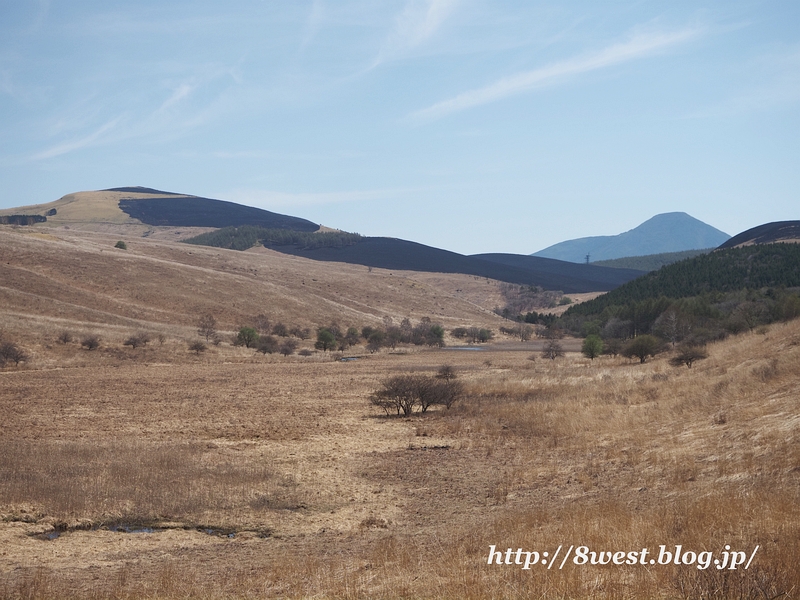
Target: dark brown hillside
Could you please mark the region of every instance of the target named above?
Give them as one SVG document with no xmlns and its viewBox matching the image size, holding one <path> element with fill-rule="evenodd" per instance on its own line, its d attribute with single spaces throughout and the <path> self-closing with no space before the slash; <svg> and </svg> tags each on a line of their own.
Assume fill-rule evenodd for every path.
<svg viewBox="0 0 800 600">
<path fill-rule="evenodd" d="M 717 248 L 719 249 L 730 248 L 744 245 L 763 244 L 781 242 L 800 242 L 800 221 L 781 221 L 764 224 L 747 230 L 731 238 Z"/>
<path fill-rule="evenodd" d="M 610 290 L 644 273 L 638 271 L 581 265 L 545 258 L 508 254 L 494 254 L 467 256 L 401 239 L 377 237 L 364 237 L 357 243 L 340 248 L 303 248 L 289 245 L 273 247 L 278 251 L 319 261 L 330 261 L 350 263 L 382 268 L 424 272 L 458 273 L 488 278 L 523 285 L 532 285 L 568 293 L 581 293 Z"/>
</svg>

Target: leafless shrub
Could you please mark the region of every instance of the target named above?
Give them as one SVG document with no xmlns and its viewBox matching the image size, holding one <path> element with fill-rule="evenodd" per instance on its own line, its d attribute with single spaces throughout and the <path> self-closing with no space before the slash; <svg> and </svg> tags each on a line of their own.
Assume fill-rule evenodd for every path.
<svg viewBox="0 0 800 600">
<path fill-rule="evenodd" d="M 306 357 L 313 355 L 312 351 L 306 348 L 302 349 L 297 353 L 301 356 Z"/>
<path fill-rule="evenodd" d="M 294 353 L 298 345 L 297 341 L 293 339 L 287 339 L 280 344 L 279 351 L 283 356 L 288 356 Z"/>
<path fill-rule="evenodd" d="M 265 314 L 261 313 L 253 318 L 253 325 L 260 335 L 269 334 L 271 329 L 271 323 L 269 318 Z"/>
<path fill-rule="evenodd" d="M 291 335 L 300 339 L 305 340 L 309 338 L 311 334 L 310 328 L 302 328 L 298 326 L 290 328 L 289 332 Z"/>
<path fill-rule="evenodd" d="M 424 414 L 431 405 L 442 404 L 449 408 L 460 396 L 462 390 L 460 384 L 452 379 L 435 378 L 427 376 L 406 374 L 392 377 L 382 383 L 382 387 L 371 395 L 370 400 L 373 405 L 379 407 L 385 411 L 387 415 L 394 413 L 398 415 L 410 416 L 417 406 Z"/>
<path fill-rule="evenodd" d="M 73 337 L 71 333 L 71 332 L 65 330 L 60 333 L 57 339 L 57 341 L 63 344 L 67 344 L 72 342 L 73 341 Z"/>
<path fill-rule="evenodd" d="M 670 364 L 677 367 L 684 365 L 691 369 L 693 363 L 708 357 L 708 352 L 702 346 L 688 345 L 681 345 L 678 348 L 677 355 L 670 359 Z"/>
<path fill-rule="evenodd" d="M 763 382 L 767 382 L 777 377 L 779 371 L 777 358 L 773 358 L 767 364 L 763 364 L 753 369 L 753 375 Z"/>
<path fill-rule="evenodd" d="M 212 314 L 208 313 L 203 315 L 202 315 L 198 321 L 198 334 L 208 342 L 211 338 L 215 337 L 217 332 L 216 327 L 216 319 Z"/>
<path fill-rule="evenodd" d="M 91 351 L 97 349 L 100 345 L 100 339 L 98 335 L 94 334 L 90 334 L 83 337 L 81 341 L 81 346 Z"/>
<path fill-rule="evenodd" d="M 189 346 L 189 350 L 195 352 L 197 356 L 202 352 L 206 351 L 207 347 L 204 342 L 197 340 L 199 341 L 192 342 Z"/>
<path fill-rule="evenodd" d="M 278 351 L 279 347 L 277 339 L 271 335 L 262 336 L 258 339 L 256 349 L 263 354 L 271 354 Z"/>
<path fill-rule="evenodd" d="M 0 343 L 0 367 L 9 362 L 14 362 L 16 367 L 21 362 L 27 361 L 28 357 L 24 350 L 15 343 L 7 341 Z"/>
<path fill-rule="evenodd" d="M 127 338 L 122 344 L 126 346 L 130 346 L 135 349 L 141 346 L 145 346 L 151 339 L 149 333 L 140 332 Z"/>
<path fill-rule="evenodd" d="M 559 357 L 563 357 L 564 353 L 563 348 L 560 342 L 556 339 L 550 339 L 545 345 L 541 355 L 543 359 L 544 358 L 554 360 Z"/>
</svg>

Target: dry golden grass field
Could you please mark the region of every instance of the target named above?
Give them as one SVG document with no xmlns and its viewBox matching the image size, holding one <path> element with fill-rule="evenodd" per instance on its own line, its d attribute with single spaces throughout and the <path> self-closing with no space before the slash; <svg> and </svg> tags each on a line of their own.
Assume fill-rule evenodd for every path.
<svg viewBox="0 0 800 600">
<path fill-rule="evenodd" d="M 577 341 L 567 342 L 567 356 L 553 361 L 539 357 L 540 342 L 520 343 L 502 337 L 480 350 L 399 348 L 370 354 L 358 346 L 340 354 L 265 355 L 229 344 L 230 334 L 259 312 L 284 323 L 312 328 L 332 322 L 357 327 L 428 316 L 444 325 L 498 328 L 505 323 L 490 311 L 497 301 L 496 283 L 464 276 L 433 276 L 308 261 L 263 250 L 242 253 L 179 244 L 167 238 L 128 238 L 128 251 L 112 248 L 120 233 L 0 227 L 0 335 L 23 346 L 30 359 L 0 370 L 0 598 L 38 598 L 797 598 L 800 584 L 800 321 L 711 344 L 708 358 L 688 369 L 669 366 L 667 353 L 640 365 L 620 358 L 583 359 Z M 368 398 L 390 375 L 431 374 L 450 364 L 464 386 L 464 397 L 450 409 L 438 406 L 409 418 L 387 417 Z M 189 351 L 199 314 L 214 313 L 224 340 L 200 355 Z M 487 564 L 491 545 L 515 562 L 518 548 L 547 561 L 562 547 L 554 565 Z M 596 553 L 637 552 L 637 564 L 580 564 L 579 546 Z M 101 347 L 93 351 L 56 340 L 62 331 L 100 335 Z M 151 333 L 152 342 L 135 350 L 121 343 L 138 330 Z M 673 554 L 678 544 L 684 564 L 658 564 L 660 545 Z M 725 569 L 696 567 L 702 553 L 727 563 Z M 748 568 L 727 569 L 734 552 L 752 560 Z"/>
</svg>

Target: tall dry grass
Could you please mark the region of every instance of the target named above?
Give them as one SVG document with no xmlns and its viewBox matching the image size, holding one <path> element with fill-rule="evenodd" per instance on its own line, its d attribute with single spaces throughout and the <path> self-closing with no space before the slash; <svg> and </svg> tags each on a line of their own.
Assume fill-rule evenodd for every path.
<svg viewBox="0 0 800 600">
<path fill-rule="evenodd" d="M 5 520 L 32 520 L 47 517 L 59 528 L 85 528 L 117 523 L 132 525 L 156 525 L 166 522 L 177 522 L 187 526 L 205 526 L 233 528 L 252 522 L 252 513 L 274 508 L 297 508 L 303 504 L 292 478 L 278 474 L 266 463 L 208 460 L 208 447 L 203 444 L 158 444 L 126 441 L 105 443 L 16 440 L 0 440 L 0 506 L 12 507 Z"/>
<path fill-rule="evenodd" d="M 360 529 L 292 537 L 255 546 L 225 546 L 225 559 L 215 566 L 201 553 L 172 556 L 148 566 L 156 575 L 131 564 L 88 589 L 96 597 L 123 598 L 597 598 L 620 599 L 649 598 L 792 598 L 800 595 L 800 417 L 796 406 L 800 387 L 800 322 L 772 328 L 766 335 L 745 335 L 710 347 L 710 357 L 690 369 L 669 367 L 664 357 L 640 366 L 620 359 L 529 361 L 519 353 L 496 354 L 487 366 L 474 357 L 459 357 L 467 395 L 459 405 L 411 419 L 386 422 L 418 430 L 407 450 L 362 455 L 354 465 L 362 479 L 393 491 L 401 508 L 398 517 L 376 514 L 364 519 Z M 218 471 L 203 462 L 202 446 L 154 449 L 138 464 L 135 448 L 121 449 L 103 470 L 72 471 L 79 482 L 102 481 L 79 504 L 66 500 L 42 482 L 56 471 L 40 470 L 39 462 L 58 461 L 54 447 L 37 450 L 34 445 L 9 449 L 19 466 L 13 479 L 3 478 L 2 494 L 15 501 L 50 502 L 48 510 L 77 514 L 86 507 L 121 506 L 132 497 L 154 515 L 169 512 L 192 514 L 208 509 L 224 515 L 243 507 L 253 510 L 251 489 L 275 477 L 234 463 Z M 562 570 L 486 564 L 489 545 L 551 552 L 559 545 L 585 545 L 598 552 L 682 547 L 691 551 L 759 550 L 750 569 L 730 571 L 671 565 L 567 566 Z M 150 490 L 139 498 L 134 488 L 108 474 L 115 459 L 130 480 L 141 464 L 143 474 L 160 464 L 182 471 L 183 486 L 198 478 L 208 489 L 179 502 L 179 493 L 162 497 Z M 65 584 L 64 574 L 34 570 L 0 584 L 4 597 L 46 598 L 55 589 L 78 598 L 87 589 Z M 407 364 L 426 370 L 441 362 L 440 355 L 410 357 Z M 66 452 L 61 471 L 84 460 L 78 447 Z M 142 489 L 171 484 L 168 480 L 142 478 Z M 27 481 L 19 473 L 39 468 L 40 475 Z M 44 453 L 30 459 L 21 458 L 27 451 Z"/>
</svg>

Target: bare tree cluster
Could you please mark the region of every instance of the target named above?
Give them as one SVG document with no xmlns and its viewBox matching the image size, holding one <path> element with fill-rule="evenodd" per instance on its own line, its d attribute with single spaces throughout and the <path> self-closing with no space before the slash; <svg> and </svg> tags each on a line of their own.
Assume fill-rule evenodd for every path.
<svg viewBox="0 0 800 600">
<path fill-rule="evenodd" d="M 88 334 L 82 338 L 81 342 L 81 346 L 91 351 L 97 349 L 100 345 L 100 337 L 95 334 Z"/>
<path fill-rule="evenodd" d="M 504 307 L 496 311 L 503 316 L 515 316 L 527 313 L 535 309 L 550 308 L 556 307 L 563 298 L 563 292 L 546 290 L 538 286 L 525 286 L 508 283 L 500 283 L 499 290 L 505 303 Z"/>
<path fill-rule="evenodd" d="M 0 368 L 12 362 L 17 366 L 22 362 L 27 361 L 29 357 L 25 351 L 15 343 L 10 341 L 4 341 L 0 338 Z"/>
<path fill-rule="evenodd" d="M 146 346 L 151 340 L 151 335 L 145 332 L 139 332 L 127 338 L 123 343 L 123 345 L 133 347 L 131 348 L 135 349 L 141 346 Z"/>
<path fill-rule="evenodd" d="M 455 373 L 451 367 L 443 367 L 436 377 L 414 374 L 406 374 L 393 376 L 382 383 L 380 388 L 371 395 L 370 400 L 371 404 L 380 408 L 388 415 L 392 414 L 410 416 L 419 408 L 420 412 L 425 413 L 431 405 L 440 404 L 449 408 L 463 395 L 463 386 L 456 379 Z"/>
</svg>

